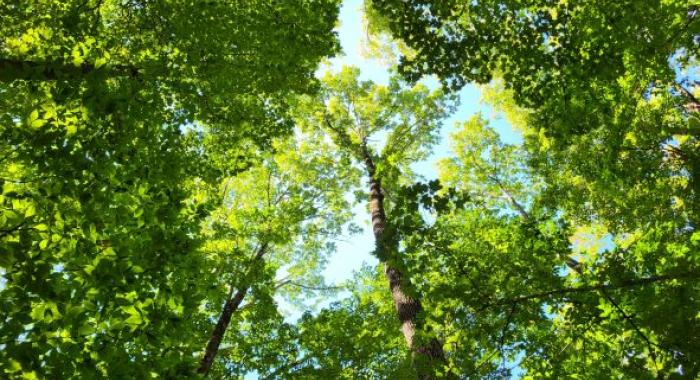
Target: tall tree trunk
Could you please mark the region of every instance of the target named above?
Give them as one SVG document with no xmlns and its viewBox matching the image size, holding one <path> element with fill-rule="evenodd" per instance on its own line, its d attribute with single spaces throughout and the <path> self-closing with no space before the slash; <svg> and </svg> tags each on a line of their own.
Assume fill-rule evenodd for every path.
<svg viewBox="0 0 700 380">
<path fill-rule="evenodd" d="M 244 284 L 233 296 L 229 296 L 225 304 L 215 327 L 208 342 L 202 358 L 197 372 L 203 374 L 208 373 L 218 352 L 219 347 L 232 317 L 233 313 L 238 310 L 241 303 L 247 294 L 249 286 Z M 248 281 L 250 271 L 255 269 L 257 262 L 261 261 L 267 250 L 268 243 L 263 243 L 257 251 L 252 263 L 251 267 L 244 280 L 244 283 Z"/>
<path fill-rule="evenodd" d="M 235 295 L 227 300 L 209 340 L 202 358 L 198 369 L 198 373 L 204 374 L 208 373 L 218 352 L 219 347 L 234 312 L 237 310 L 247 293 L 249 287 L 245 287 L 237 291 Z"/>
<path fill-rule="evenodd" d="M 393 300 L 401 325 L 401 329 L 407 344 L 412 353 L 415 368 L 420 379 L 434 379 L 433 368 L 437 365 L 444 364 L 445 360 L 441 342 L 434 339 L 427 342 L 414 340 L 417 331 L 420 327 L 418 316 L 422 309 L 420 299 L 412 297 L 406 293 L 405 288 L 410 281 L 405 274 L 391 264 L 391 260 L 383 259 L 385 275 L 388 281 Z M 370 208 L 373 230 L 377 247 L 381 251 L 380 258 L 385 258 L 396 254 L 397 247 L 383 235 L 388 223 L 384 208 L 384 197 L 380 179 L 376 175 L 376 168 L 364 141 L 361 148 L 363 158 L 369 179 L 370 191 Z"/>
</svg>

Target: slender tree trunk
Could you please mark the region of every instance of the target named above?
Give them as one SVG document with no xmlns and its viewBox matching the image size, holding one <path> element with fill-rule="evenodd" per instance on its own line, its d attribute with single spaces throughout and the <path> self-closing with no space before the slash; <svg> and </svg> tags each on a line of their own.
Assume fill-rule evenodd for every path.
<svg viewBox="0 0 700 380">
<path fill-rule="evenodd" d="M 441 342 L 434 339 L 428 342 L 418 342 L 414 340 L 419 325 L 418 316 L 422 309 L 420 300 L 407 294 L 405 287 L 409 282 L 409 278 L 397 268 L 391 265 L 391 260 L 383 259 L 385 275 L 388 281 L 392 297 L 401 325 L 401 329 L 407 344 L 412 353 L 415 366 L 420 379 L 434 379 L 432 368 L 438 364 L 444 364 L 445 360 Z M 377 247 L 382 253 L 379 257 L 386 258 L 390 254 L 396 254 L 395 244 L 388 242 L 384 234 L 388 222 L 384 211 L 384 197 L 380 181 L 376 176 L 376 169 L 373 161 L 367 149 L 366 142 L 361 147 L 364 162 L 368 173 L 370 189 L 370 208 L 373 230 Z"/>
<path fill-rule="evenodd" d="M 219 347 L 233 315 L 238 309 L 241 303 L 247 294 L 249 286 L 244 284 L 233 296 L 229 296 L 225 304 L 215 327 L 208 342 L 202 358 L 197 372 L 206 375 L 209 371 L 218 352 Z M 254 258 L 249 272 L 246 277 L 250 275 L 250 270 L 254 270 L 257 262 L 261 261 L 267 250 L 267 243 L 263 243 L 258 250 Z M 247 277 L 243 282 L 247 282 Z"/>
<path fill-rule="evenodd" d="M 209 340 L 198 369 L 198 373 L 204 374 L 208 373 L 218 352 L 219 347 L 232 317 L 233 313 L 237 310 L 247 293 L 248 286 L 237 291 L 235 295 L 227 300 Z"/>
</svg>

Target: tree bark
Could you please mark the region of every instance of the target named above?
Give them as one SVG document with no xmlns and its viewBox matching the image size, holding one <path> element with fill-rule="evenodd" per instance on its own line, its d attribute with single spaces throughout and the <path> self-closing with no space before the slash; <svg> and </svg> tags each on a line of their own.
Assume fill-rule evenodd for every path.
<svg viewBox="0 0 700 380">
<path fill-rule="evenodd" d="M 227 300 L 209 340 L 198 369 L 198 373 L 204 374 L 208 373 L 218 352 L 219 347 L 232 317 L 233 313 L 237 310 L 247 293 L 248 287 L 237 290 L 235 295 Z"/>
<path fill-rule="evenodd" d="M 401 329 L 409 349 L 412 353 L 415 368 L 420 379 L 434 379 L 433 368 L 438 364 L 444 364 L 445 360 L 441 342 L 434 339 L 427 342 L 416 342 L 415 337 L 419 324 L 419 314 L 423 308 L 419 299 L 406 294 L 405 287 L 409 280 L 405 274 L 391 264 L 391 260 L 385 260 L 391 254 L 396 255 L 396 247 L 383 235 L 388 223 L 384 208 L 384 196 L 380 180 L 376 175 L 376 167 L 367 149 L 366 142 L 363 142 L 361 148 L 362 157 L 368 174 L 370 190 L 369 197 L 373 231 L 377 248 L 383 253 L 378 255 L 383 262 L 385 275 L 388 281 L 392 297 L 401 325 Z"/>
<path fill-rule="evenodd" d="M 225 304 L 215 327 L 208 342 L 199 366 L 197 372 L 206 375 L 209 371 L 218 352 L 219 347 L 232 317 L 233 313 L 238 310 L 241 303 L 247 294 L 249 286 L 244 284 L 235 294 L 233 297 L 229 296 Z M 251 270 L 255 268 L 256 263 L 262 259 L 267 250 L 267 243 L 263 243 L 258 250 L 254 258 L 251 266 Z M 247 278 L 243 280 L 248 281 Z M 251 273 L 249 272 L 246 277 Z"/>
</svg>

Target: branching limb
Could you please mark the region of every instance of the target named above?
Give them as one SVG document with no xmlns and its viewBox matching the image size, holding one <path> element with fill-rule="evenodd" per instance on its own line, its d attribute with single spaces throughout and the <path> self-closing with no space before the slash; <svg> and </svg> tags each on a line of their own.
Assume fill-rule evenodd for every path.
<svg viewBox="0 0 700 380">
<path fill-rule="evenodd" d="M 482 310 L 491 307 L 515 303 L 526 302 L 532 300 L 564 297 L 574 293 L 583 293 L 604 290 L 613 290 L 645 286 L 650 284 L 682 279 L 700 279 L 700 274 L 696 271 L 677 274 L 671 274 L 646 277 L 638 279 L 626 280 L 616 284 L 600 284 L 575 287 L 570 287 L 552 290 L 504 299 L 495 300 L 482 306 Z"/>
</svg>

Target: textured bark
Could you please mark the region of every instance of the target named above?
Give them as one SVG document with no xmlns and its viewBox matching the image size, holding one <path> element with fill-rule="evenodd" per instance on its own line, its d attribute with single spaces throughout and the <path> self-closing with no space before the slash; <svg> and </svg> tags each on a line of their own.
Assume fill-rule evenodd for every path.
<svg viewBox="0 0 700 380">
<path fill-rule="evenodd" d="M 238 309 L 241 303 L 249 290 L 249 286 L 244 285 L 232 297 L 230 294 L 225 304 L 215 327 L 208 342 L 202 358 L 197 372 L 203 374 L 208 373 L 218 352 L 219 347 L 233 315 Z M 256 265 L 263 257 L 267 250 L 267 243 L 263 243 L 259 248 L 252 262 L 251 269 L 254 269 Z M 250 274 L 249 272 L 246 277 Z"/>
<path fill-rule="evenodd" d="M 208 342 L 204 355 L 201 360 L 198 370 L 199 373 L 204 374 L 208 373 L 217 354 L 221 342 L 229 324 L 233 313 L 237 310 L 247 293 L 248 289 L 246 286 L 245 288 L 238 290 L 234 296 L 229 298 L 226 302 L 215 327 Z"/>
<path fill-rule="evenodd" d="M 445 359 L 441 343 L 434 339 L 428 342 L 417 344 L 414 339 L 418 328 L 418 316 L 422 309 L 421 300 L 408 295 L 404 288 L 409 279 L 397 268 L 393 267 L 390 262 L 384 259 L 384 267 L 385 275 L 388 281 L 392 297 L 401 325 L 401 329 L 407 344 L 413 355 L 414 363 L 420 379 L 433 379 L 432 369 L 435 365 L 444 363 Z M 389 253 L 395 254 L 396 247 L 385 238 L 384 233 L 388 223 L 384 208 L 384 197 L 380 181 L 376 175 L 376 168 L 364 142 L 361 147 L 363 159 L 368 173 L 370 189 L 369 200 L 373 231 L 378 249 L 384 252 L 379 257 L 386 258 Z"/>
<path fill-rule="evenodd" d="M 138 68 L 126 66 L 103 66 L 98 68 L 91 64 L 83 64 L 79 66 L 58 62 L 42 62 L 7 59 L 0 58 L 0 82 L 12 82 L 16 80 L 48 81 L 64 79 L 69 80 L 81 79 L 90 74 L 98 73 L 114 77 L 122 76 L 137 77 L 140 75 Z"/>
</svg>

